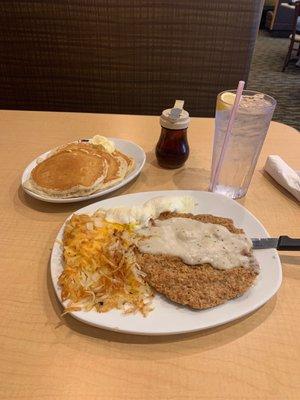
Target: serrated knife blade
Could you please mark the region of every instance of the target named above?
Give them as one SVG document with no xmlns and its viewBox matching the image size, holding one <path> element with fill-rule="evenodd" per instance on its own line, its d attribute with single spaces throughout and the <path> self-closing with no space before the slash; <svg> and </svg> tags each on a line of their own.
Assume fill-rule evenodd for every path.
<svg viewBox="0 0 300 400">
<path fill-rule="evenodd" d="M 264 249 L 275 248 L 276 250 L 278 243 L 278 238 L 253 238 L 252 241 L 254 250 L 255 249 Z"/>
<path fill-rule="evenodd" d="M 295 251 L 300 251 L 300 239 L 298 238 L 291 238 L 287 236 L 280 236 L 277 238 L 252 238 L 253 248 L 258 250 L 259 249 L 268 249 L 273 248 L 278 250 Z"/>
</svg>

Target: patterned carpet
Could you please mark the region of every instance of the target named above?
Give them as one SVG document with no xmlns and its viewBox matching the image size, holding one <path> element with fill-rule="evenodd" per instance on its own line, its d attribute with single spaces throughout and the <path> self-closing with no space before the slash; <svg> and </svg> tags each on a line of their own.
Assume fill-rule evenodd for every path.
<svg viewBox="0 0 300 400">
<path fill-rule="evenodd" d="M 277 100 L 277 105 L 273 119 L 277 121 L 285 123 L 300 130 L 300 68 L 295 67 L 295 61 L 291 61 L 283 74 L 281 71 L 285 56 L 286 56 L 289 44 L 289 39 L 281 38 L 272 38 L 267 31 L 260 31 L 257 40 L 249 77 L 247 88 L 263 92 L 272 96 Z"/>
</svg>

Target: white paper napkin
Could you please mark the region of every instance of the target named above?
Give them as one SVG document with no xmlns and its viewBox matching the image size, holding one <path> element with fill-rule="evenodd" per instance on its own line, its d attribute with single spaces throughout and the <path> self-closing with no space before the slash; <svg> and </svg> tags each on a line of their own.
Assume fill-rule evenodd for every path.
<svg viewBox="0 0 300 400">
<path fill-rule="evenodd" d="M 298 201 L 300 201 L 300 175 L 294 170 L 277 155 L 269 155 L 264 167 L 265 171 L 270 174 L 273 178 L 275 180 L 282 186 L 286 189 L 294 196 L 295 196 Z"/>
</svg>

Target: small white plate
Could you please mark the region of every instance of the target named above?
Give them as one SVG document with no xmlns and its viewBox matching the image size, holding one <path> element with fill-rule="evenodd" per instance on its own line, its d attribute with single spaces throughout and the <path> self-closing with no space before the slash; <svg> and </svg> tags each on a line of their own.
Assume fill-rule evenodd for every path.
<svg viewBox="0 0 300 400">
<path fill-rule="evenodd" d="M 98 191 L 89 195 L 77 197 L 61 198 L 54 198 L 39 194 L 35 193 L 24 187 L 24 183 L 28 180 L 33 169 L 37 164 L 37 160 L 42 160 L 47 157 L 51 150 L 41 155 L 34 160 L 28 165 L 24 171 L 21 179 L 23 190 L 28 194 L 36 199 L 48 202 L 55 203 L 69 203 L 78 202 L 103 196 L 116 190 L 120 188 L 128 183 L 134 179 L 141 171 L 144 165 L 146 160 L 146 156 L 144 151 L 141 147 L 134 143 L 123 139 L 113 138 L 107 138 L 113 141 L 118 149 L 122 152 L 134 158 L 135 162 L 135 166 L 133 170 L 121 181 L 114 185 L 106 189 Z"/>
<path fill-rule="evenodd" d="M 73 317 L 85 323 L 98 327 L 115 331 L 135 334 L 156 335 L 176 334 L 197 331 L 213 327 L 230 322 L 246 315 L 257 309 L 265 303 L 276 293 L 280 286 L 282 278 L 281 264 L 276 249 L 254 250 L 261 268 L 260 273 L 254 286 L 242 296 L 217 307 L 204 310 L 193 310 L 169 301 L 163 296 L 156 294 L 153 303 L 154 309 L 146 318 L 139 314 L 129 315 L 124 315 L 119 311 L 115 310 L 105 313 L 98 313 L 94 311 L 87 312 L 81 311 L 70 313 Z M 202 213 L 231 218 L 236 226 L 244 229 L 247 235 L 257 238 L 269 236 L 265 228 L 248 210 L 238 203 L 222 195 L 208 192 L 181 190 L 146 192 L 121 196 L 101 201 L 80 209 L 75 213 L 92 213 L 101 207 L 108 208 L 122 205 L 129 206 L 140 204 L 156 196 L 171 196 L 190 195 L 196 198 L 197 202 L 194 214 Z M 51 275 L 54 288 L 60 301 L 60 289 L 57 283 L 59 276 L 63 270 L 61 245 L 55 240 L 51 258 Z M 57 237 L 58 241 L 62 239 L 64 224 Z"/>
</svg>

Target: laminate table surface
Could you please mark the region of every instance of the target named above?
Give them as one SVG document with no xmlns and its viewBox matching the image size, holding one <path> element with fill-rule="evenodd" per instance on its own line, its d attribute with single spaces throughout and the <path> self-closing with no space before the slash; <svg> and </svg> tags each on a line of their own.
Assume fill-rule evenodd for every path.
<svg viewBox="0 0 300 400">
<path fill-rule="evenodd" d="M 83 324 L 69 316 L 61 317 L 62 310 L 52 288 L 49 277 L 49 259 L 54 240 L 61 225 L 70 213 L 96 200 L 70 204 L 52 204 L 35 200 L 23 192 L 19 182 L 24 169 L 36 156 L 63 143 L 98 134 L 129 139 L 143 147 L 147 156 L 145 167 L 138 178 L 109 196 L 146 191 L 173 189 L 207 190 L 209 180 L 214 120 L 207 118 L 193 118 L 188 132 L 191 154 L 185 166 L 176 170 L 159 169 L 155 159 L 154 148 L 160 133 L 158 117 L 148 116 L 12 111 L 0 111 L 0 180 L 1 184 L 0 203 L 1 228 L 0 233 L 0 294 L 1 298 L 0 317 L 0 398 L 29 400 L 54 399 L 148 400 L 220 399 L 300 399 L 300 319 L 300 252 L 280 252 L 283 269 L 283 283 L 278 293 L 259 310 L 235 322 L 209 330 L 185 335 L 153 337 L 129 335 L 102 330 Z M 295 169 L 300 169 L 300 134 L 292 128 L 276 122 L 272 122 L 247 195 L 239 201 L 263 223 L 271 236 L 285 234 L 300 238 L 300 205 L 291 195 L 272 180 L 262 169 L 267 155 L 278 154 Z"/>
</svg>

